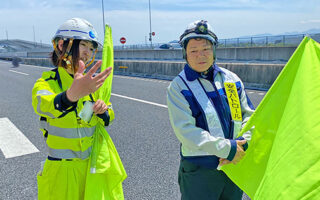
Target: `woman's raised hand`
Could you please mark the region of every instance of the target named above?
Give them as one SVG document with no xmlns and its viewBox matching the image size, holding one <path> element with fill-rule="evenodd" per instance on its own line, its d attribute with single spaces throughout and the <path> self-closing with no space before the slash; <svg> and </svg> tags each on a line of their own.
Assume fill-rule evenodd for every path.
<svg viewBox="0 0 320 200">
<path fill-rule="evenodd" d="M 70 88 L 67 90 L 66 95 L 68 99 L 72 102 L 76 102 L 77 101 L 82 97 L 94 92 L 102 86 L 106 78 L 110 75 L 112 68 L 110 67 L 106 69 L 97 75 L 93 76 L 96 71 L 100 68 L 102 62 L 101 60 L 96 63 L 88 72 L 87 74 L 83 74 L 84 70 L 85 70 L 85 66 L 84 62 L 80 60 L 79 63 L 79 67 L 77 71 L 74 75 L 74 79 L 72 84 Z"/>
</svg>

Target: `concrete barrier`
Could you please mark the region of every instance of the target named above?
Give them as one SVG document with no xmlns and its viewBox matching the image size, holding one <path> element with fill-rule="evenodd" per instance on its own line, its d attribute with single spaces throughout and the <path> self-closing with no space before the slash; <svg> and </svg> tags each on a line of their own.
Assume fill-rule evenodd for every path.
<svg viewBox="0 0 320 200">
<path fill-rule="evenodd" d="M 286 64 L 274 64 L 252 63 L 218 63 L 219 66 L 227 69 L 237 74 L 241 79 L 244 83 L 246 87 L 257 88 L 262 88 L 266 89 L 270 88 L 273 83 L 276 79 L 282 70 L 285 65 Z"/>
<path fill-rule="evenodd" d="M 16 56 L 21 57 L 27 57 L 27 52 L 1 52 L 0 54 L 0 58 L 2 59 L 11 58 Z"/>
<path fill-rule="evenodd" d="M 291 56 L 295 50 L 297 48 L 295 47 L 239 47 L 235 48 L 218 48 L 217 51 L 217 58 L 221 60 L 236 60 L 240 61 L 244 60 L 257 61 L 288 61 Z"/>
<path fill-rule="evenodd" d="M 51 56 L 51 52 L 27 52 L 27 57 L 30 58 L 49 58 Z"/>
<path fill-rule="evenodd" d="M 114 60 L 114 73 L 117 74 L 126 75 L 141 76 L 145 77 L 162 79 L 171 80 L 184 68 L 185 62 L 172 61 L 148 61 L 118 60 Z M 221 63 L 217 62 L 218 66 L 228 69 L 234 72 L 241 78 L 244 83 L 246 87 L 255 88 L 268 89 L 273 83 L 283 68 L 285 64 L 273 64 L 251 63 Z M 53 67 L 49 60 L 50 59 L 24 58 L 23 57 L 22 62 L 26 64 Z"/>
<path fill-rule="evenodd" d="M 182 53 L 181 49 L 170 49 L 166 50 L 158 49 L 150 50 L 130 49 L 125 49 L 123 50 L 114 50 L 114 58 L 117 59 L 121 60 L 124 59 L 130 59 L 153 60 L 181 60 L 182 58 Z"/>
<path fill-rule="evenodd" d="M 283 68 L 285 64 L 273 64 L 251 63 L 221 63 L 217 62 L 218 66 L 225 68 L 237 74 L 241 79 L 244 83 L 246 87 L 255 88 L 261 88 L 268 89 L 273 83 Z M 116 60 L 114 63 L 114 70 L 119 74 L 127 75 L 144 76 L 154 78 L 168 79 L 171 80 L 184 68 L 185 62 L 155 61 L 142 61 L 120 60 Z M 123 68 L 124 65 L 128 68 Z"/>
<path fill-rule="evenodd" d="M 251 61 L 280 61 L 284 62 L 288 61 L 291 56 L 297 47 L 234 47 L 232 48 L 217 48 L 216 52 L 218 60 Z M 126 59 L 135 60 L 139 59 L 144 60 L 182 60 L 182 49 L 157 50 L 143 50 L 135 49 L 137 50 L 127 49 L 121 50 L 114 50 L 114 57 L 117 61 L 117 59 L 122 60 Z"/>
</svg>

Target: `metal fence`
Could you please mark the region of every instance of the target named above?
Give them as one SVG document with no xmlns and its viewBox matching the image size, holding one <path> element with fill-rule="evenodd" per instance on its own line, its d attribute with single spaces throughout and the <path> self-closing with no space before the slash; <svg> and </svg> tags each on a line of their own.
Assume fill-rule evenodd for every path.
<svg viewBox="0 0 320 200">
<path fill-rule="evenodd" d="M 320 33 L 316 34 L 309 34 L 289 35 L 268 36 L 258 37 L 234 38 L 232 39 L 223 39 L 219 40 L 219 45 L 217 46 L 221 48 L 226 47 L 276 47 L 274 46 L 285 47 L 298 46 L 302 40 L 305 36 L 308 36 L 312 38 L 318 42 L 320 42 Z"/>
<path fill-rule="evenodd" d="M 308 34 L 286 35 L 271 36 L 251 37 L 234 38 L 228 39 L 219 39 L 218 44 L 218 48 L 239 47 L 287 47 L 298 46 L 302 40 L 305 36 L 308 36 L 315 40 L 315 41 L 320 42 L 320 33 L 316 33 L 318 34 Z M 152 44 L 152 46 L 149 44 L 126 45 L 120 45 L 114 46 L 115 51 L 116 50 L 125 49 L 158 49 L 160 45 L 165 44 L 163 43 Z M 177 47 L 177 43 L 175 43 L 175 48 Z"/>
<path fill-rule="evenodd" d="M 160 49 L 159 47 L 164 44 L 174 44 L 174 47 L 173 48 L 177 49 L 178 46 L 181 46 L 177 43 L 154 43 L 154 45 L 153 43 L 151 47 L 151 44 L 143 44 L 127 45 L 116 45 L 114 46 L 114 50 L 131 49 Z"/>
<path fill-rule="evenodd" d="M 153 49 L 155 45 L 159 45 L 157 44 L 153 44 L 152 46 L 148 44 L 139 44 L 131 45 L 127 45 L 123 44 L 125 45 L 116 45 L 114 46 L 114 50 L 129 49 Z"/>
</svg>

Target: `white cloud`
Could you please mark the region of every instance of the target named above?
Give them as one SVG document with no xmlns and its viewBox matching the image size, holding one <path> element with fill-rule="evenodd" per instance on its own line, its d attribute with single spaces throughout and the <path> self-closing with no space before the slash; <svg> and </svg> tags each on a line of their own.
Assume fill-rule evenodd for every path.
<svg viewBox="0 0 320 200">
<path fill-rule="evenodd" d="M 316 23 L 320 23 L 320 19 L 312 19 L 310 20 L 304 20 L 299 23 L 303 24 Z"/>
</svg>

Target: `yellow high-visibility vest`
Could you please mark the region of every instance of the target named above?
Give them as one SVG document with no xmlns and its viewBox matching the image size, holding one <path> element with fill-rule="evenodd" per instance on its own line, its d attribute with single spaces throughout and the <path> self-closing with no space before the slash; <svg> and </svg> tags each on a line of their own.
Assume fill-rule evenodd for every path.
<svg viewBox="0 0 320 200">
<path fill-rule="evenodd" d="M 90 101 L 95 100 L 94 94 L 83 97 L 79 100 L 75 109 L 76 110 L 67 109 L 67 111 L 60 111 L 58 108 L 59 105 L 55 104 L 55 99 L 57 95 L 66 90 L 71 86 L 73 79 L 64 68 L 58 66 L 58 69 L 52 71 L 44 72 L 41 78 L 37 80 L 32 91 L 32 104 L 36 113 L 41 116 L 41 129 L 46 137 L 46 142 L 48 147 L 48 151 L 49 156 L 57 158 L 68 159 L 76 158 L 85 159 L 90 156 L 91 149 L 95 127 L 100 119 L 97 115 L 93 115 L 89 122 L 85 122 L 76 115 L 82 110 L 85 101 Z M 110 117 L 111 122 L 114 118 L 114 113 L 109 103 L 108 113 Z"/>
</svg>

